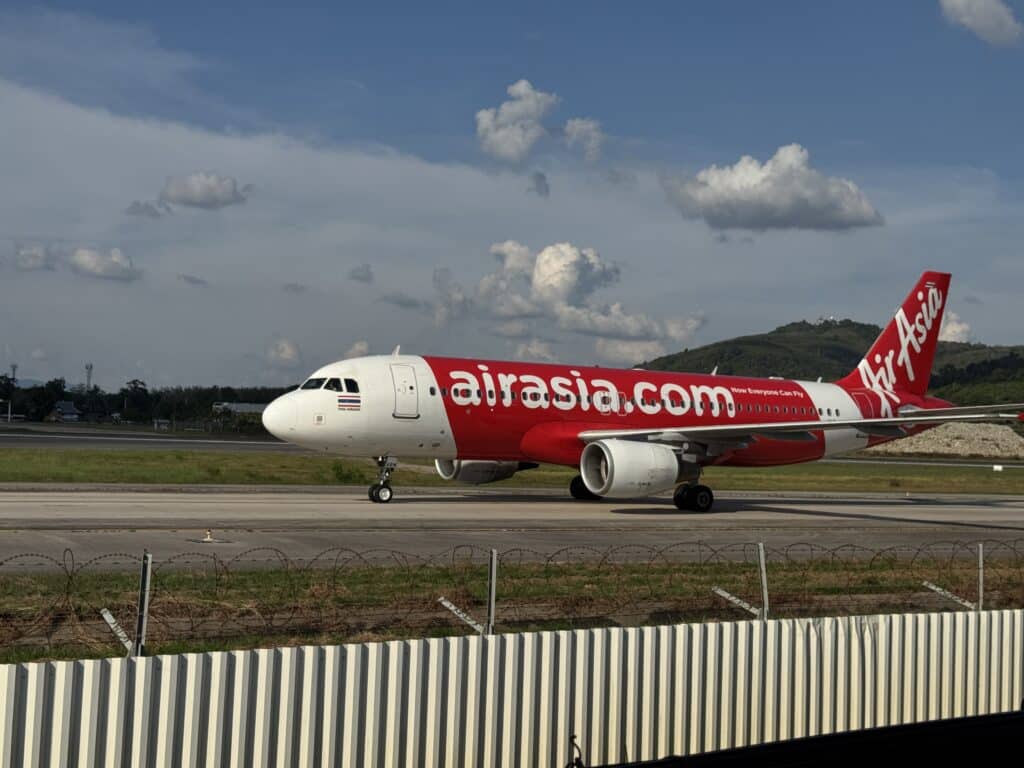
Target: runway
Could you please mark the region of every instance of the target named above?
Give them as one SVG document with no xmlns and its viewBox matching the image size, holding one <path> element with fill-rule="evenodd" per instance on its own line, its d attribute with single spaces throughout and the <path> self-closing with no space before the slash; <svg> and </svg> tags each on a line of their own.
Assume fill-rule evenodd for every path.
<svg viewBox="0 0 1024 768">
<path fill-rule="evenodd" d="M 302 448 L 268 437 L 258 437 L 248 438 L 231 435 L 221 436 L 214 433 L 175 434 L 169 435 L 152 432 L 125 430 L 108 430 L 87 427 L 71 427 L 32 424 L 9 427 L 5 425 L 0 426 L 0 448 L 45 448 L 123 450 L 184 450 L 238 452 L 304 452 Z"/>
<path fill-rule="evenodd" d="M 341 547 L 357 550 L 395 550 L 425 558 L 458 546 L 529 550 L 528 557 L 546 555 L 565 547 L 588 547 L 600 550 L 627 545 L 654 547 L 702 542 L 715 547 L 761 541 L 774 548 L 802 542 L 830 548 L 845 545 L 878 548 L 958 541 L 1024 541 L 1024 497 L 995 497 L 730 493 L 721 493 L 711 514 L 679 513 L 667 498 L 593 503 L 574 502 L 560 493 L 461 491 L 399 488 L 392 504 L 371 505 L 362 489 L 321 490 L 156 490 L 41 490 L 0 492 L 0 570 L 8 557 L 27 552 L 40 553 L 59 559 L 66 547 L 74 551 L 77 562 L 111 552 L 140 553 L 147 547 L 158 560 L 184 552 L 216 553 L 226 559 L 259 547 L 280 549 L 292 560 L 305 561 L 330 548 Z M 206 529 L 211 528 L 217 543 L 201 544 Z"/>
</svg>

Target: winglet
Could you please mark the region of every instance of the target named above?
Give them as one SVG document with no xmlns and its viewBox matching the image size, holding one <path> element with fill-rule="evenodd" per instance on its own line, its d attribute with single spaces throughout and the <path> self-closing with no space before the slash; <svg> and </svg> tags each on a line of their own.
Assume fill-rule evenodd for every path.
<svg viewBox="0 0 1024 768">
<path fill-rule="evenodd" d="M 399 356 L 400 352 L 401 345 L 399 343 L 394 349 L 392 353 L 392 356 L 397 357 Z"/>
</svg>

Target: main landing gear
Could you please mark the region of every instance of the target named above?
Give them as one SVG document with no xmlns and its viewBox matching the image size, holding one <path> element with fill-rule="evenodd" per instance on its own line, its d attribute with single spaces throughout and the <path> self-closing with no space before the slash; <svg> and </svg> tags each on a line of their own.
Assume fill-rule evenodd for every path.
<svg viewBox="0 0 1024 768">
<path fill-rule="evenodd" d="M 577 500 L 588 501 L 600 500 L 602 497 L 591 492 L 586 486 L 580 474 L 572 479 L 569 487 L 570 493 L 573 498 Z"/>
<path fill-rule="evenodd" d="M 714 497 L 711 489 L 704 485 L 687 483 L 678 487 L 673 496 L 673 502 L 678 509 L 703 513 L 710 511 L 714 502 Z"/>
<path fill-rule="evenodd" d="M 375 503 L 386 503 L 390 502 L 393 496 L 393 490 L 390 484 L 390 477 L 398 464 L 397 459 L 387 456 L 377 457 L 378 475 L 378 481 L 368 488 L 368 496 L 371 501 Z"/>
</svg>

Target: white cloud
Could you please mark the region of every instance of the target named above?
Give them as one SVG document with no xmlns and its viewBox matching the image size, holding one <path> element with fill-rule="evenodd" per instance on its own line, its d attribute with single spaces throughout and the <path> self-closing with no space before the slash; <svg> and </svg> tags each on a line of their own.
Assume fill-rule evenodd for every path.
<svg viewBox="0 0 1024 768">
<path fill-rule="evenodd" d="M 1003 0 L 939 0 L 943 14 L 950 22 L 968 29 L 990 45 L 1007 46 L 1017 43 L 1024 34 L 1024 26 L 1016 19 L 1012 10 Z"/>
<path fill-rule="evenodd" d="M 446 268 L 435 269 L 433 276 L 433 285 L 438 298 L 434 306 L 434 322 L 438 327 L 444 326 L 451 321 L 460 319 L 468 313 L 472 306 L 472 298 L 467 294 L 462 285 L 455 281 L 450 270 Z"/>
<path fill-rule="evenodd" d="M 967 323 L 961 320 L 958 314 L 951 312 L 947 312 L 944 316 L 943 322 L 939 336 L 939 341 L 961 342 L 965 342 L 969 341 L 971 330 L 971 326 Z"/>
<path fill-rule="evenodd" d="M 181 177 L 168 177 L 160 194 L 160 202 L 207 209 L 216 209 L 235 204 L 245 203 L 251 190 L 250 186 L 240 187 L 235 178 L 208 172 L 197 172 Z"/>
<path fill-rule="evenodd" d="M 663 344 L 658 341 L 641 341 L 617 339 L 601 339 L 596 340 L 595 349 L 600 356 L 606 360 L 619 364 L 632 365 L 664 356 L 667 352 Z"/>
<path fill-rule="evenodd" d="M 39 347 L 37 347 L 32 350 L 30 354 L 30 358 L 34 361 L 39 362 L 46 361 L 48 356 L 45 350 Z"/>
<path fill-rule="evenodd" d="M 543 117 L 560 101 L 555 94 L 536 90 L 529 81 L 522 79 L 507 87 L 507 93 L 511 98 L 496 108 L 482 109 L 476 113 L 477 135 L 482 149 L 498 159 L 519 164 L 527 157 L 535 144 L 546 132 L 542 123 Z"/>
<path fill-rule="evenodd" d="M 490 327 L 490 333 L 497 336 L 512 339 L 523 339 L 531 335 L 530 325 L 523 320 L 509 320 Z"/>
<path fill-rule="evenodd" d="M 530 178 L 530 184 L 528 191 L 543 198 L 549 197 L 550 193 L 550 186 L 547 177 L 543 172 L 535 171 Z"/>
<path fill-rule="evenodd" d="M 20 271 L 54 270 L 58 260 L 57 253 L 48 247 L 41 245 L 30 245 L 26 246 L 16 245 L 14 253 L 11 260 L 14 267 Z"/>
<path fill-rule="evenodd" d="M 545 248 L 536 256 L 531 283 L 531 297 L 537 302 L 551 306 L 567 303 L 578 303 L 598 289 L 616 282 L 620 275 L 618 267 L 603 260 L 593 248 L 578 248 L 570 243 L 558 243 Z"/>
<path fill-rule="evenodd" d="M 81 247 L 73 251 L 68 260 L 70 267 L 78 274 L 91 277 L 128 282 L 136 280 L 141 276 L 141 271 L 135 267 L 130 257 L 126 255 L 118 248 L 113 248 L 107 252 Z"/>
<path fill-rule="evenodd" d="M 518 344 L 515 353 L 515 357 L 519 359 L 546 362 L 555 362 L 557 358 L 549 342 L 537 339 L 531 339 L 530 341 Z"/>
<path fill-rule="evenodd" d="M 266 361 L 274 368 L 285 370 L 295 369 L 302 364 L 302 355 L 299 346 L 293 341 L 286 338 L 281 338 L 272 342 L 265 354 Z"/>
<path fill-rule="evenodd" d="M 779 148 L 773 157 L 763 164 L 751 156 L 743 156 L 735 165 L 722 167 L 712 165 L 691 177 L 664 177 L 662 183 L 670 201 L 687 219 L 704 219 L 711 228 L 759 230 L 776 229 L 838 230 L 882 224 L 883 219 L 856 185 L 847 179 L 826 176 L 809 166 L 809 152 L 797 143 Z"/>
<path fill-rule="evenodd" d="M 369 343 L 365 340 L 360 340 L 355 342 L 354 342 L 344 354 L 342 359 L 347 359 L 366 356 L 369 352 Z"/>
<path fill-rule="evenodd" d="M 571 148 L 579 144 L 583 149 L 585 158 L 588 162 L 594 162 L 599 159 L 602 145 L 606 137 L 602 131 L 600 122 L 591 118 L 572 118 L 565 125 L 565 135 L 567 143 Z"/>
</svg>

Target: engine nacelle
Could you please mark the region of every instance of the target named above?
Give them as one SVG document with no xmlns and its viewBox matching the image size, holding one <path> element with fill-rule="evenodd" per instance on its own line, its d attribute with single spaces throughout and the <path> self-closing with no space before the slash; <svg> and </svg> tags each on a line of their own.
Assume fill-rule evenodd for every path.
<svg viewBox="0 0 1024 768">
<path fill-rule="evenodd" d="M 434 463 L 440 476 L 445 480 L 451 480 L 475 485 L 488 483 L 507 479 L 520 470 L 534 468 L 538 465 L 523 462 L 509 461 L 465 460 L 438 460 Z"/>
<path fill-rule="evenodd" d="M 590 442 L 583 450 L 580 465 L 582 479 L 588 490 L 599 496 L 614 498 L 629 498 L 654 494 L 670 489 L 677 483 L 682 475 L 682 464 L 677 454 L 670 448 L 661 444 L 615 439 Z"/>
</svg>

